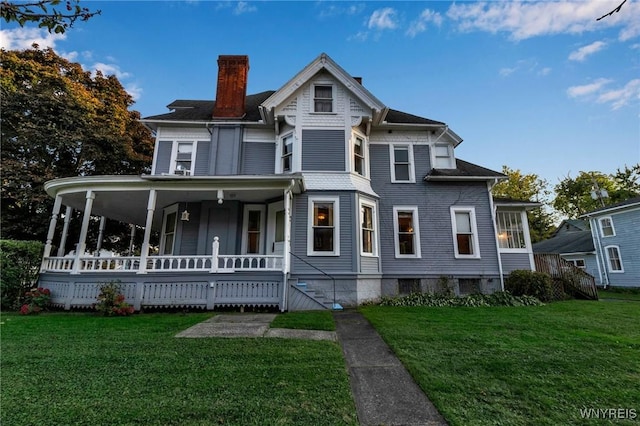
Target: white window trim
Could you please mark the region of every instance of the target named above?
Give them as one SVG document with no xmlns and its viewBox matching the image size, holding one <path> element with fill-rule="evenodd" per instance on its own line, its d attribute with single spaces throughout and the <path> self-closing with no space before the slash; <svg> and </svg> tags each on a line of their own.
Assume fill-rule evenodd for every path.
<svg viewBox="0 0 640 426">
<path fill-rule="evenodd" d="M 522 226 L 523 236 L 525 243 L 525 248 L 505 248 L 501 247 L 498 240 L 498 245 L 500 252 L 511 253 L 527 253 L 531 252 L 530 239 L 530 235 L 528 225 L 528 220 L 525 211 L 500 210 L 496 212 L 496 220 L 497 238 L 499 238 L 500 233 L 498 216 L 502 213 L 519 213 Z"/>
<path fill-rule="evenodd" d="M 359 227 L 360 252 L 361 256 L 372 257 L 378 257 L 378 225 L 377 210 L 375 202 L 370 201 L 362 199 L 359 200 Z M 371 208 L 372 212 L 373 238 L 373 253 L 364 252 L 364 241 L 362 237 L 362 230 L 363 216 L 362 211 L 363 207 L 367 207 Z"/>
<path fill-rule="evenodd" d="M 604 249 L 607 261 L 607 266 L 608 272 L 613 273 L 624 273 L 624 267 L 620 249 L 618 245 L 608 245 L 604 247 Z M 618 254 L 621 269 L 619 270 L 615 270 L 611 268 L 611 261 L 609 253 L 609 248 L 615 248 Z"/>
<path fill-rule="evenodd" d="M 454 256 L 458 259 L 479 259 L 481 258 L 479 246 L 479 241 L 476 218 L 475 211 L 475 207 L 459 206 L 450 206 L 450 211 L 452 230 L 452 236 L 454 248 Z M 469 213 L 471 224 L 473 248 L 474 253 L 470 255 L 459 253 L 457 239 L 457 228 L 455 214 L 457 213 Z"/>
<path fill-rule="evenodd" d="M 161 240 L 159 250 L 160 255 L 164 255 L 165 251 L 166 240 L 165 229 L 166 229 L 167 217 L 172 213 L 176 213 L 176 222 L 174 226 L 174 233 L 173 244 L 171 248 L 171 254 L 167 255 L 174 255 L 175 249 L 176 237 L 178 233 L 178 203 L 168 207 L 163 210 L 163 217 L 161 231 Z"/>
<path fill-rule="evenodd" d="M 568 262 L 572 263 L 575 267 L 581 269 L 585 270 L 586 268 L 586 263 L 584 258 L 578 258 L 574 259 L 569 259 Z M 583 266 L 579 266 L 578 267 L 577 262 L 580 261 L 583 263 Z"/>
<path fill-rule="evenodd" d="M 613 221 L 611 216 L 603 216 L 605 217 L 598 218 L 598 223 L 600 231 L 600 236 L 603 238 L 608 238 L 616 236 L 616 233 Z M 602 223 L 604 219 L 608 219 L 611 225 L 612 233 L 613 231 L 612 235 L 604 235 Z"/>
<path fill-rule="evenodd" d="M 413 150 L 413 144 L 398 144 L 394 143 L 389 145 L 390 157 L 390 161 L 391 183 L 415 183 L 415 172 Z M 397 147 L 405 147 L 408 149 L 409 171 L 409 180 L 397 180 L 395 174 L 395 162 L 394 149 Z"/>
<path fill-rule="evenodd" d="M 258 253 L 250 253 L 253 254 L 264 254 L 265 247 L 266 221 L 266 206 L 257 204 L 246 204 L 244 207 L 243 219 L 242 236 L 242 253 L 247 255 L 248 241 L 248 227 L 249 211 L 260 211 L 261 214 L 260 219 L 260 230 L 259 249 Z"/>
<path fill-rule="evenodd" d="M 419 223 L 418 206 L 393 206 L 393 213 L 394 237 L 395 258 L 406 258 L 410 259 L 421 258 L 421 251 L 420 238 Z M 400 254 L 399 237 L 398 212 L 411 212 L 413 216 L 414 234 L 415 240 L 414 242 L 415 254 Z"/>
<path fill-rule="evenodd" d="M 367 138 L 362 134 L 353 130 L 352 132 L 350 144 L 350 156 L 351 172 L 359 176 L 365 177 L 369 177 L 369 144 Z M 361 139 L 362 141 L 363 172 L 363 174 L 357 173 L 355 167 L 355 145 L 357 139 Z"/>
<path fill-rule="evenodd" d="M 436 143 L 430 144 L 431 162 L 432 168 L 443 169 L 456 169 L 454 154 L 453 146 L 448 143 L 444 143 Z M 446 145 L 448 153 L 448 167 L 436 167 L 436 147 L 440 147 Z"/>
<path fill-rule="evenodd" d="M 340 213 L 339 196 L 310 196 L 308 199 L 308 211 L 307 256 L 340 256 Z M 314 251 L 313 243 L 314 239 L 313 227 L 314 211 L 313 207 L 315 203 L 321 203 L 324 202 L 329 202 L 333 203 L 333 208 L 334 216 L 333 220 L 334 226 L 334 244 L 333 251 Z"/>
<path fill-rule="evenodd" d="M 329 82 L 317 81 L 311 85 L 310 99 L 310 114 L 329 115 L 337 115 L 336 106 L 336 86 L 334 82 Z M 332 89 L 332 111 L 330 112 L 315 111 L 315 90 L 316 86 L 330 86 Z"/>
<path fill-rule="evenodd" d="M 293 173 L 297 170 L 296 165 L 296 160 L 299 149 L 296 143 L 297 142 L 297 138 L 294 131 L 289 131 L 279 136 L 277 145 L 276 150 L 276 171 L 281 174 L 288 173 L 286 174 Z M 282 164 L 284 141 L 287 137 L 292 137 L 292 152 L 290 158 L 290 170 L 285 172 L 283 169 L 283 164 Z"/>
<path fill-rule="evenodd" d="M 172 150 L 170 164 L 169 173 L 174 176 L 176 169 L 176 163 L 177 157 L 178 145 L 182 143 L 192 143 L 191 163 L 191 167 L 189 171 L 189 175 L 193 177 L 195 170 L 195 164 L 196 156 L 198 141 L 192 140 L 174 140 L 172 146 Z"/>
</svg>

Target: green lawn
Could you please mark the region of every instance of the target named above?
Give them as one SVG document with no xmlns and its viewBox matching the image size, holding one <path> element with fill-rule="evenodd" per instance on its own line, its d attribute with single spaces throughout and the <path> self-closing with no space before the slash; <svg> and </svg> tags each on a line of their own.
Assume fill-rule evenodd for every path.
<svg viewBox="0 0 640 426">
<path fill-rule="evenodd" d="M 270 339 L 177 339 L 174 334 L 211 316 L 211 314 L 149 314 L 109 318 L 83 313 L 47 313 L 36 316 L 3 315 L 0 321 L 2 355 L 0 367 L 2 372 L 2 425 L 123 425 L 127 424 L 150 425 L 290 425 L 325 425 L 358 424 L 340 345 L 333 342 Z"/>
<path fill-rule="evenodd" d="M 271 328 L 280 328 L 297 329 L 316 330 L 335 331 L 335 325 L 331 311 L 327 310 L 322 311 L 310 311 L 290 312 L 279 314 L 270 325 Z"/>
<path fill-rule="evenodd" d="M 451 425 L 500 425 L 640 424 L 640 305 L 633 302 L 597 301 L 566 301 L 539 307 L 451 308 L 413 308 L 365 307 L 361 310 L 405 364 L 413 376 Z M 581 420 L 580 408 L 602 409 L 621 408 L 636 411 L 636 420 Z"/>
<path fill-rule="evenodd" d="M 640 291 L 637 289 L 630 289 L 626 291 L 624 290 L 606 290 L 598 289 L 598 294 L 600 299 L 612 299 L 625 300 L 640 301 Z"/>
</svg>

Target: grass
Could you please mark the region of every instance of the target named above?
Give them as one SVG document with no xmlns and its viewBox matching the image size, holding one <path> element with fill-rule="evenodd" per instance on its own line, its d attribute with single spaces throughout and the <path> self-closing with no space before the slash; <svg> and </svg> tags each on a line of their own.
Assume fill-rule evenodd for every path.
<svg viewBox="0 0 640 426">
<path fill-rule="evenodd" d="M 282 328 L 295 329 L 316 330 L 335 331 L 335 325 L 331 311 L 326 310 L 324 311 L 313 311 L 289 312 L 278 315 L 270 325 L 271 328 Z"/>
<path fill-rule="evenodd" d="M 614 299 L 625 300 L 640 301 L 640 289 L 621 289 L 613 288 L 605 290 L 601 289 L 598 289 L 598 294 L 600 299 Z"/>
<path fill-rule="evenodd" d="M 0 423 L 5 426 L 33 424 L 120 425 L 138 424 L 151 425 L 276 425 L 280 424 L 317 425 L 358 424 L 340 346 L 334 342 L 292 340 L 270 339 L 177 339 L 174 334 L 208 318 L 211 314 L 149 314 L 110 318 L 83 313 L 47 313 L 36 316 L 3 315 L 0 322 L 2 351 L 2 416 Z"/>
<path fill-rule="evenodd" d="M 413 376 L 451 425 L 502 425 L 617 424 L 637 424 L 640 418 L 640 309 L 636 303 L 608 301 L 604 302 L 566 301 L 538 307 L 444 308 L 394 308 L 374 306 L 361 309 L 402 361 Z M 582 420 L 579 411 L 585 408 L 605 409 L 614 408 L 634 409 L 638 417 L 634 420 Z"/>
</svg>

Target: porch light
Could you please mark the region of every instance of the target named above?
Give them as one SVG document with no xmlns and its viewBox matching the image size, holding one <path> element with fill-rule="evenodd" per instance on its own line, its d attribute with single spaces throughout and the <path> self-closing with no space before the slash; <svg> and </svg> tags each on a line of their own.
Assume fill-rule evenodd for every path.
<svg viewBox="0 0 640 426">
<path fill-rule="evenodd" d="M 187 209 L 188 205 L 188 202 L 185 206 L 185 210 L 181 213 L 181 221 L 189 221 L 190 214 Z"/>
</svg>

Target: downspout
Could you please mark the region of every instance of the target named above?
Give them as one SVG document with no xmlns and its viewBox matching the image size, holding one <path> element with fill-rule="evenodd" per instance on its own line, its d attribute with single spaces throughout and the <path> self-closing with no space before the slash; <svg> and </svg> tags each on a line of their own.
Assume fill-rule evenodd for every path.
<svg viewBox="0 0 640 426">
<path fill-rule="evenodd" d="M 498 235 L 497 225 L 496 220 L 496 208 L 493 201 L 493 197 L 491 191 L 493 186 L 498 183 L 498 179 L 494 179 L 492 184 L 492 181 L 487 181 L 488 194 L 492 219 L 494 240 L 496 247 L 500 280 L 501 291 L 505 291 L 504 284 L 504 277 L 503 268 L 500 249 L 497 235 Z"/>
<path fill-rule="evenodd" d="M 606 289 L 609 285 L 609 279 L 608 277 L 606 260 L 605 259 L 602 245 L 599 234 L 597 225 L 597 221 L 593 218 L 588 216 L 591 228 L 592 236 L 594 239 L 594 247 L 596 247 L 596 253 L 600 253 L 600 260 L 596 255 L 600 277 L 604 288 Z"/>
</svg>

